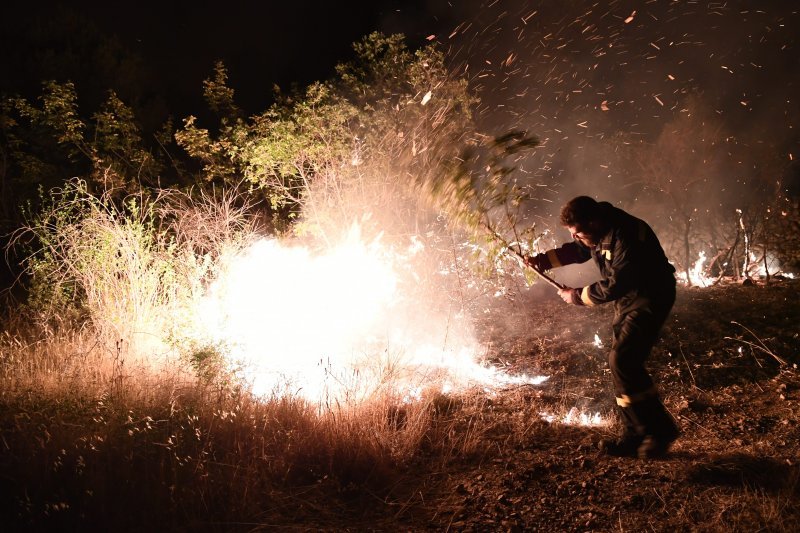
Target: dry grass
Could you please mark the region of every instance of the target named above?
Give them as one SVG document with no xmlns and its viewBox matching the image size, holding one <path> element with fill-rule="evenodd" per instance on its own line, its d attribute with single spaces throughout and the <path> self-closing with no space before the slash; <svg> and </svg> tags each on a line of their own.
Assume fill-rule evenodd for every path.
<svg viewBox="0 0 800 533">
<path fill-rule="evenodd" d="M 158 366 L 171 356 L 171 350 L 185 339 L 184 331 L 190 329 L 194 310 L 206 287 L 219 273 L 221 257 L 234 255 L 255 239 L 257 226 L 246 198 L 231 191 L 203 192 L 191 196 L 172 190 L 139 193 L 120 198 L 113 189 L 94 195 L 81 180 L 74 180 L 51 192 L 49 201 L 13 237 L 9 245 L 28 252 L 23 264 L 30 279 L 28 317 L 46 328 L 72 328 L 81 320 L 91 325 L 92 334 L 103 350 L 139 366 Z"/>
<path fill-rule="evenodd" d="M 380 516 L 407 497 L 407 466 L 421 456 L 460 457 L 474 453 L 484 430 L 482 417 L 467 416 L 461 403 L 459 418 L 448 415 L 456 401 L 435 395 L 409 405 L 385 396 L 364 403 L 315 405 L 298 398 L 256 399 L 232 382 L 201 382 L 179 365 L 156 372 L 148 368 L 129 368 L 102 349 L 88 329 L 35 334 L 20 324 L 21 330 L 4 332 L 0 349 L 0 415 L 3 487 L 2 512 L 8 524 L 37 529 L 79 528 L 89 522 L 100 528 L 227 529 L 241 523 L 255 524 L 332 523 L 340 512 Z"/>
<path fill-rule="evenodd" d="M 331 523 L 343 509 L 356 516 L 383 516 L 388 508 L 402 512 L 416 483 L 408 483 L 408 466 L 426 456 L 430 467 L 479 453 L 489 419 L 479 404 L 470 409 L 470 399 L 453 408 L 449 400 L 429 391 L 413 403 L 403 402 L 389 385 L 359 403 L 341 399 L 318 405 L 290 395 L 256 399 L 228 369 L 197 358 L 208 351 L 192 343 L 191 311 L 225 261 L 255 238 L 254 225 L 241 198 L 224 193 L 193 198 L 172 192 L 117 201 L 108 194 L 95 198 L 77 182 L 54 194 L 55 201 L 17 239 L 33 235 L 42 246 L 27 264 L 39 282 L 39 307 L 8 311 L 0 344 L 0 398 L 2 512 L 9 524 L 38 529 L 74 529 L 90 523 L 102 529 L 140 529 L 227 528 L 236 524 Z M 391 380 L 391 363 L 380 374 Z"/>
<path fill-rule="evenodd" d="M 681 415 L 684 434 L 670 463 L 642 464 L 597 458 L 593 443 L 616 428 L 585 428 L 541 421 L 543 411 L 560 420 L 574 407 L 594 412 L 610 398 L 602 360 L 604 351 L 591 344 L 599 322 L 609 323 L 609 308 L 579 315 L 546 301 L 520 302 L 513 309 L 496 308 L 484 315 L 480 334 L 511 372 L 545 373 L 555 377 L 544 388 L 521 387 L 492 394 L 443 395 L 427 391 L 417 402 L 403 402 L 390 386 L 358 403 L 340 399 L 318 405 L 292 395 L 254 398 L 232 373 L 212 367 L 208 373 L 178 349 L 161 353 L 158 365 L 142 364 L 153 356 L 124 338 L 141 312 L 121 303 L 140 302 L 160 318 L 155 325 L 182 328 L 173 310 L 189 305 L 215 273 L 216 258 L 247 241 L 248 227 L 230 200 L 178 200 L 161 213 L 175 239 L 136 248 L 129 238 L 139 227 L 102 212 L 67 228 L 62 258 L 80 266 L 90 248 L 81 236 L 98 236 L 108 251 L 135 250 L 139 258 L 107 254 L 115 261 L 90 265 L 109 270 L 72 277 L 91 294 L 106 286 L 116 301 L 88 297 L 91 321 L 73 321 L 53 313 L 44 321 L 9 310 L 0 337 L 0 509 L 5 525 L 12 529 L 223 530 L 277 527 L 387 529 L 431 527 L 475 529 L 751 530 L 796 531 L 797 464 L 780 462 L 785 454 L 796 451 L 796 429 L 787 410 L 797 401 L 796 369 L 780 368 L 778 359 L 731 348 L 730 316 L 749 325 L 770 351 L 793 361 L 798 339 L 787 333 L 797 319 L 786 305 L 797 286 L 775 286 L 761 293 L 723 293 L 723 288 L 682 294 L 666 334 L 669 344 L 653 354 L 668 405 Z M 174 281 L 169 291 L 150 298 L 155 281 Z M 402 375 L 387 360 L 380 376 Z M 181 230 L 181 212 L 191 217 L 190 229 Z M 726 454 L 738 438 L 741 456 Z M 109 323 L 126 327 L 108 335 Z M 197 225 L 211 217 L 207 231 Z"/>
<path fill-rule="evenodd" d="M 309 529 L 447 529 L 532 529 L 620 531 L 797 531 L 798 473 L 792 454 L 796 451 L 796 427 L 777 415 L 795 406 L 800 385 L 789 370 L 747 385 L 730 384 L 724 368 L 717 368 L 717 387 L 703 368 L 693 370 L 697 379 L 704 379 L 705 393 L 693 386 L 683 358 L 661 362 L 668 404 L 679 416 L 684 433 L 670 460 L 647 463 L 598 457 L 593 444 L 611 428 L 591 428 L 547 423 L 538 416 L 544 410 L 563 416 L 576 401 L 576 392 L 601 397 L 606 385 L 596 383 L 592 372 L 580 388 L 577 376 L 551 381 L 545 388 L 519 387 L 494 394 L 430 395 L 411 405 L 383 395 L 365 403 L 316 405 L 291 397 L 258 400 L 228 381 L 199 381 L 179 366 L 156 372 L 124 367 L 95 343 L 89 329 L 40 332 L 22 322 L 4 321 L 16 328 L 3 334 L 0 344 L 0 465 L 4 524 L 13 529 L 79 529 L 89 527 L 119 530 L 240 530 L 299 527 Z M 548 343 L 549 359 L 540 362 L 555 372 L 566 365 L 582 364 L 590 350 L 585 329 L 579 327 L 570 346 L 566 334 Z M 685 340 L 695 339 L 679 326 L 692 322 L 703 301 L 679 302 L 674 326 Z M 700 356 L 686 349 L 686 360 L 693 365 L 710 357 L 704 345 Z M 541 346 L 519 343 L 520 349 L 539 357 Z M 710 298 L 710 293 L 684 293 L 684 297 Z M 786 288 L 776 287 L 774 296 L 782 301 Z M 707 324 L 695 333 L 701 335 L 714 325 Z"/>
</svg>

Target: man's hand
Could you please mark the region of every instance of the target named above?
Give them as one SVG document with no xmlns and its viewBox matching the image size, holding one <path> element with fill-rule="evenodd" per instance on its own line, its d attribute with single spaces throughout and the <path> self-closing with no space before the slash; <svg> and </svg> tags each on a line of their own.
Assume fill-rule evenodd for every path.
<svg viewBox="0 0 800 533">
<path fill-rule="evenodd" d="M 526 265 L 538 271 L 543 271 L 551 269 L 551 263 L 547 258 L 547 254 L 541 253 L 543 254 L 529 255 L 525 256 L 524 261 Z"/>
<path fill-rule="evenodd" d="M 581 299 L 580 295 L 580 291 L 581 290 L 567 287 L 566 288 L 558 290 L 558 293 L 562 300 L 569 304 L 578 305 L 585 305 Z"/>
</svg>

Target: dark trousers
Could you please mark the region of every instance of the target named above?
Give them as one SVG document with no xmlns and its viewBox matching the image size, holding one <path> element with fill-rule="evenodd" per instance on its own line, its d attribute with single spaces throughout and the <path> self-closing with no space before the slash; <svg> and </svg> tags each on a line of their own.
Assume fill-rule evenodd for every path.
<svg viewBox="0 0 800 533">
<path fill-rule="evenodd" d="M 655 300 L 648 306 L 623 313 L 617 313 L 613 323 L 614 340 L 609 355 L 609 365 L 613 379 L 615 391 L 625 427 L 626 435 L 651 436 L 673 438 L 678 431 L 674 421 L 661 403 L 652 378 L 645 368 L 645 364 L 674 303 L 675 297 L 674 291 L 669 291 L 662 298 Z"/>
</svg>

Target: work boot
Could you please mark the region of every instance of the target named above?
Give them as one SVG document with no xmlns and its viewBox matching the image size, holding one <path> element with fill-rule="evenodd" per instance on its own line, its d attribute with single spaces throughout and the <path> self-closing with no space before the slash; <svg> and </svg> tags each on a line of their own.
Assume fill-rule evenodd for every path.
<svg viewBox="0 0 800 533">
<path fill-rule="evenodd" d="M 667 436 L 657 437 L 652 435 L 647 437 L 638 448 L 637 454 L 640 459 L 651 460 L 664 458 L 667 454 L 672 443 L 676 440 L 679 433 L 676 431 L 673 436 L 665 437 Z"/>
<path fill-rule="evenodd" d="M 644 426 L 644 432 L 647 436 L 637 450 L 638 457 L 642 459 L 659 459 L 664 457 L 672 444 L 679 436 L 680 432 L 673 418 L 658 398 L 650 398 L 632 406 L 638 419 L 642 421 Z"/>
<path fill-rule="evenodd" d="M 644 426 L 640 424 L 634 411 L 629 407 L 624 407 L 618 406 L 618 412 L 624 428 L 621 436 L 614 439 L 606 439 L 602 440 L 598 443 L 601 453 L 611 456 L 620 457 L 638 457 L 638 448 L 642 445 L 645 435 L 644 430 Z"/>
<path fill-rule="evenodd" d="M 611 456 L 618 457 L 637 457 L 640 449 L 643 445 L 644 437 L 640 435 L 629 434 L 625 434 L 615 439 L 605 439 L 600 441 L 598 445 L 601 453 Z"/>
</svg>

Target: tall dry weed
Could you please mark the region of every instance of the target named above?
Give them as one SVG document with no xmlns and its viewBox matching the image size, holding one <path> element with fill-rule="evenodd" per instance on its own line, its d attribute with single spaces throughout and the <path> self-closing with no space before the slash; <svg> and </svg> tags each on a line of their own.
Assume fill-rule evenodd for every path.
<svg viewBox="0 0 800 533">
<path fill-rule="evenodd" d="M 207 284 L 215 278 L 219 257 L 236 253 L 254 237 L 255 225 L 246 201 L 234 193 L 200 192 L 194 196 L 176 191 L 141 192 L 136 195 L 117 198 L 113 190 L 93 195 L 83 182 L 76 180 L 55 191 L 39 213 L 30 215 L 29 224 L 15 235 L 12 245 L 26 245 L 29 251 L 25 265 L 32 281 L 29 311 L 44 325 L 62 322 L 65 317 L 94 330 L 98 341 L 111 358 L 123 358 L 138 366 L 159 365 L 169 358 Z"/>
</svg>

